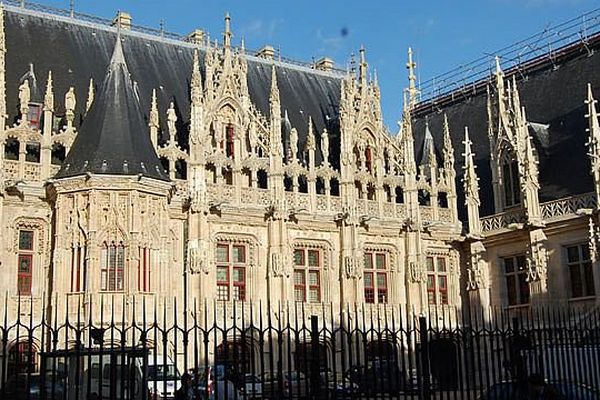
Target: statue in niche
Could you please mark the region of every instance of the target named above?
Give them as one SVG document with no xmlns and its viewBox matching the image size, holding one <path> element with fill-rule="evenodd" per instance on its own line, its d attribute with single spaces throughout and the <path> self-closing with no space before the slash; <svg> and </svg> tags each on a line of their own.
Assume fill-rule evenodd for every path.
<svg viewBox="0 0 600 400">
<path fill-rule="evenodd" d="M 74 112 L 76 105 L 76 98 L 74 90 L 73 86 L 72 88 L 71 86 L 65 95 L 65 107 L 67 115 L 71 114 L 71 116 Z"/>
<path fill-rule="evenodd" d="M 323 157 L 323 162 L 328 165 L 329 151 L 329 143 L 328 132 L 326 128 L 325 128 L 322 133 L 321 138 L 321 149 Z"/>
<path fill-rule="evenodd" d="M 296 129 L 292 128 L 290 132 L 290 145 L 292 161 L 297 159 L 298 139 L 298 133 Z"/>
</svg>

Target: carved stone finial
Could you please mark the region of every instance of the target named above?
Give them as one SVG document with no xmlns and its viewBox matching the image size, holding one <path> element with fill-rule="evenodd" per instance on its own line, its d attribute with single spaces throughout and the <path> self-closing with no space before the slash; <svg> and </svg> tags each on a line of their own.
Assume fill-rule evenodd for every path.
<svg viewBox="0 0 600 400">
<path fill-rule="evenodd" d="M 231 40 L 232 34 L 230 28 L 230 21 L 231 19 L 229 13 L 226 13 L 225 18 L 225 30 L 223 36 L 224 40 L 223 41 L 225 49 L 230 49 L 231 45 Z"/>
<path fill-rule="evenodd" d="M 365 48 L 361 44 L 361 47 L 359 51 L 360 56 L 359 73 L 359 82 L 362 84 L 366 84 L 367 80 L 367 71 L 368 65 L 366 61 L 365 52 Z"/>
<path fill-rule="evenodd" d="M 271 70 L 271 81 L 270 98 L 270 102 L 272 106 L 276 103 L 279 104 L 280 98 L 279 90 L 277 80 L 276 69 L 274 64 L 273 63 Z"/>
<path fill-rule="evenodd" d="M 406 65 L 408 72 L 409 86 L 407 90 L 408 98 L 408 105 L 405 105 L 406 108 L 411 109 L 416 105 L 418 98 L 419 91 L 416 86 L 416 76 L 415 72 L 417 64 L 413 60 L 413 52 L 411 46 L 408 49 L 408 61 Z"/>
<path fill-rule="evenodd" d="M 156 89 L 153 89 L 152 94 L 151 107 L 149 117 L 149 126 L 152 128 L 157 128 L 158 130 L 159 124 L 159 114 L 158 110 L 157 101 Z"/>
<path fill-rule="evenodd" d="M 307 138 L 305 146 L 305 150 L 308 151 L 314 151 L 316 148 L 314 132 L 312 118 L 313 117 L 309 116 L 308 125 L 308 131 Z"/>
<path fill-rule="evenodd" d="M 191 79 L 191 100 L 193 105 L 201 104 L 202 100 L 202 81 L 200 71 L 200 67 L 198 51 L 199 50 L 195 49 L 193 57 L 193 63 Z"/>
<path fill-rule="evenodd" d="M 586 103 L 588 107 L 588 114 L 587 112 L 589 138 L 587 143 L 588 149 L 588 155 L 590 158 L 591 169 L 590 171 L 593 177 L 594 181 L 596 196 L 596 201 L 597 207 L 600 207 L 600 125 L 596 108 L 596 101 L 593 96 L 591 84 L 588 83 L 588 93 Z"/>
<path fill-rule="evenodd" d="M 94 100 L 95 94 L 95 92 L 93 78 L 90 78 L 88 89 L 88 94 L 86 104 L 86 112 L 88 112 Z"/>
<path fill-rule="evenodd" d="M 454 171 L 454 162 L 455 162 L 453 145 L 452 144 L 447 114 L 444 114 L 443 131 L 443 137 L 444 141 L 443 145 L 444 167 L 447 173 Z"/>
<path fill-rule="evenodd" d="M 48 111 L 53 112 L 54 110 L 54 101 L 53 86 L 52 73 L 53 72 L 49 71 L 48 76 L 46 87 L 46 90 L 44 98 L 44 111 Z"/>
<path fill-rule="evenodd" d="M 475 236 L 479 236 L 481 233 L 481 229 L 479 215 L 479 206 L 480 204 L 478 178 L 476 172 L 476 167 L 474 164 L 474 155 L 471 149 L 471 143 L 469 136 L 468 127 L 465 127 L 465 134 L 464 145 L 465 147 L 463 172 L 464 170 L 463 181 L 463 185 L 465 197 L 465 204 L 467 207 L 469 234 Z"/>
<path fill-rule="evenodd" d="M 290 131 L 290 145 L 291 157 L 292 161 L 293 161 L 297 160 L 298 144 L 298 133 L 296 128 L 292 128 Z"/>
</svg>

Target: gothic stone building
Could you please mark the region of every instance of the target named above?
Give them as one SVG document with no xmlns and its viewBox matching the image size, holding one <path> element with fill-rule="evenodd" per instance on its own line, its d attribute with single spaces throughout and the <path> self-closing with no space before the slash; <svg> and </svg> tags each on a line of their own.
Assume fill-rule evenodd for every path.
<svg viewBox="0 0 600 400">
<path fill-rule="evenodd" d="M 264 312 L 277 311 L 282 304 L 302 304 L 307 316 L 358 304 L 366 310 L 390 309 L 402 315 L 432 311 L 453 313 L 472 306 L 526 307 L 560 301 L 595 304 L 600 288 L 596 260 L 599 130 L 591 91 L 584 109 L 586 82 L 598 85 L 598 53 L 583 54 L 580 47 L 564 55 L 557 71 L 542 62 L 528 68 L 526 80 L 498 69 L 492 85 L 486 85 L 467 100 L 418 104 L 414 64 L 409 55 L 407 100 L 398 134 L 389 134 L 382 121 L 378 80 L 370 80 L 363 48 L 357 66 L 340 73 L 327 58 L 307 67 L 277 60 L 269 46 L 254 55 L 232 44 L 230 18 L 226 17 L 222 44 L 218 45 L 197 30 L 185 40 L 135 30 L 128 15 L 120 12 L 112 25 L 6 5 L 0 14 L 0 155 L 0 290 L 8 318 L 50 319 L 57 314 L 96 322 L 109 310 L 128 319 L 146 303 L 164 308 L 171 319 L 177 303 L 218 309 L 217 316 L 238 306 L 244 312 L 260 303 Z M 585 114 L 589 114 L 591 158 L 586 155 Z M 461 133 L 468 125 L 472 139 Z"/>
</svg>

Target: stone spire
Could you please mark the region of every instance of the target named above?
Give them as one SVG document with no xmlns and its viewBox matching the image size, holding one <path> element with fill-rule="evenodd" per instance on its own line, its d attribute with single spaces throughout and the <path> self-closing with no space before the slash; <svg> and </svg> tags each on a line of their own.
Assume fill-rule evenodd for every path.
<svg viewBox="0 0 600 400">
<path fill-rule="evenodd" d="M 44 98 L 44 111 L 49 111 L 53 112 L 54 110 L 54 99 L 53 86 L 52 73 L 53 72 L 49 71 L 48 76 Z"/>
<path fill-rule="evenodd" d="M 359 51 L 360 56 L 359 71 L 359 84 L 363 86 L 366 86 L 367 82 L 367 73 L 368 65 L 366 61 L 365 50 L 364 46 L 361 46 L 360 50 Z"/>
<path fill-rule="evenodd" d="M 587 143 L 588 149 L 588 156 L 590 157 L 591 171 L 594 181 L 596 196 L 596 204 L 600 206 L 600 125 L 596 108 L 596 101 L 593 96 L 591 84 L 588 82 L 588 93 L 586 103 L 588 107 L 588 111 L 587 115 L 589 127 L 588 126 L 589 138 Z"/>
<path fill-rule="evenodd" d="M 88 112 L 93 102 L 95 94 L 93 78 L 90 78 L 88 90 L 88 94 L 86 104 L 86 113 Z"/>
<path fill-rule="evenodd" d="M 410 109 L 416 105 L 418 98 L 419 91 L 416 86 L 416 64 L 413 60 L 413 52 L 411 46 L 408 49 L 408 61 L 406 65 L 408 72 L 409 86 L 406 90 L 408 97 L 408 105 L 405 101 L 405 107 Z"/>
<path fill-rule="evenodd" d="M 74 142 L 71 150 L 56 177 L 61 178 L 88 174 L 86 173 L 117 175 L 141 175 L 161 180 L 169 180 L 151 143 L 139 101 L 125 60 L 120 37 L 118 37 L 104 80 Z"/>
<path fill-rule="evenodd" d="M 465 138 L 463 143 L 465 147 L 463 171 L 463 185 L 465 197 L 465 204 L 467 208 L 468 218 L 468 225 L 469 235 L 476 237 L 481 236 L 481 229 L 479 215 L 479 208 L 480 204 L 478 179 L 476 172 L 476 167 L 474 163 L 474 155 L 471 148 L 472 141 L 471 143 L 469 136 L 468 127 L 465 127 Z"/>
<path fill-rule="evenodd" d="M 150 135 L 151 141 L 155 151 L 158 149 L 158 141 L 159 119 L 159 115 L 157 103 L 156 89 L 153 89 L 152 92 L 151 107 L 149 115 L 149 123 L 148 123 L 150 130 Z"/>
<path fill-rule="evenodd" d="M 280 95 L 277 81 L 277 77 L 275 65 L 272 65 L 271 70 L 271 86 L 269 98 L 271 125 L 271 154 L 280 160 L 283 156 L 283 146 L 281 138 L 281 114 Z"/>
<path fill-rule="evenodd" d="M 0 3 L 0 132 L 4 131 L 5 125 L 5 120 L 7 116 L 6 103 L 5 73 L 5 63 L 6 47 L 5 32 L 4 11 L 4 7 L 3 3 Z"/>
<path fill-rule="evenodd" d="M 447 174 L 454 170 L 454 164 L 455 160 L 454 155 L 454 151 L 451 140 L 449 125 L 448 121 L 447 114 L 444 114 L 443 129 L 443 148 L 444 168 Z"/>
<path fill-rule="evenodd" d="M 198 50 L 195 48 L 193 58 L 193 63 L 191 79 L 191 98 L 192 104 L 197 104 L 201 103 L 202 99 L 202 92 L 203 90 L 202 85 L 202 81 L 200 71 L 200 67 Z"/>
<path fill-rule="evenodd" d="M 226 13 L 225 18 L 225 29 L 223 35 L 223 42 L 224 48 L 226 52 L 230 51 L 231 45 L 231 39 L 232 35 L 230 27 L 230 21 L 231 19 L 229 13 Z"/>
</svg>

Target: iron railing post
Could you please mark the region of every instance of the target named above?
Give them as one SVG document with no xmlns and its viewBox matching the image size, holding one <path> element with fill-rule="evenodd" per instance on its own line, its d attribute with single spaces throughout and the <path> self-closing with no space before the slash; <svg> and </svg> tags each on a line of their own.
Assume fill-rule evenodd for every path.
<svg viewBox="0 0 600 400">
<path fill-rule="evenodd" d="M 421 351 L 421 369 L 422 377 L 421 400 L 431 400 L 431 383 L 430 370 L 429 347 L 429 342 L 427 320 L 425 316 L 420 316 L 419 320 L 420 347 Z"/>
</svg>

